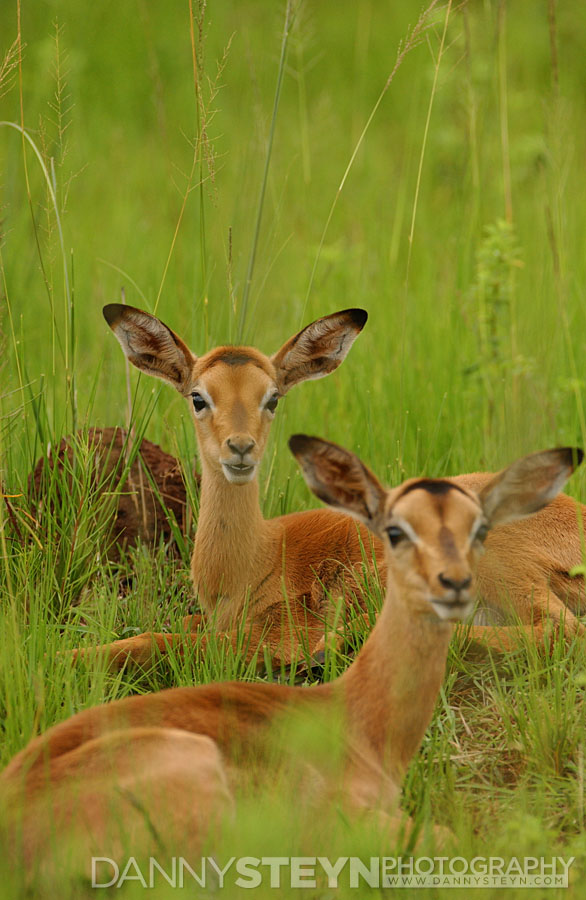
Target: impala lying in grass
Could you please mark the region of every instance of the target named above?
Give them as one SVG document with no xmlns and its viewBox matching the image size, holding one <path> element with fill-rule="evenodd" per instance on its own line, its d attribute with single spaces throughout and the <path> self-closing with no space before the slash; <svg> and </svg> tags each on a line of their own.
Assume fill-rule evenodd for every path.
<svg viewBox="0 0 586 900">
<path fill-rule="evenodd" d="M 192 408 L 201 461 L 201 494 L 199 518 L 191 565 L 193 585 L 204 617 L 219 632 L 226 632 L 228 642 L 249 662 L 254 656 L 261 665 L 267 654 L 276 665 L 290 663 L 302 654 L 309 658 L 324 645 L 324 634 L 336 614 L 336 600 L 342 597 L 345 610 L 365 607 L 360 581 L 364 562 L 379 561 L 384 579 L 384 546 L 349 518 L 326 510 L 313 510 L 265 520 L 260 510 L 257 473 L 279 399 L 295 384 L 331 373 L 342 362 L 367 318 L 364 310 L 346 310 L 312 322 L 270 358 L 252 347 L 219 347 L 198 358 L 161 320 L 131 307 L 115 304 L 104 307 L 104 314 L 130 361 L 141 370 L 169 382 L 187 399 Z M 549 620 L 557 626 L 564 617 L 567 634 L 585 631 L 578 619 L 584 600 L 584 578 L 570 579 L 569 571 L 582 561 L 582 543 L 575 500 L 561 495 L 535 518 L 497 528 L 489 537 L 477 575 L 482 610 L 470 633 L 472 639 L 500 650 L 513 648 L 522 629 L 538 642 L 543 639 Z M 191 617 L 185 634 L 147 633 L 81 652 L 85 655 L 102 655 L 117 666 L 130 658 L 146 665 L 171 646 L 206 645 L 198 628 L 202 617 Z M 450 480 L 466 489 L 479 490 L 494 478 L 492 472 L 457 476 Z M 501 626 L 517 616 L 522 628 Z"/>
<path fill-rule="evenodd" d="M 343 361 L 368 318 L 365 310 L 349 309 L 318 319 L 287 341 L 279 351 L 270 357 L 251 347 L 221 346 L 197 358 L 176 334 L 154 316 L 128 306 L 115 304 L 104 307 L 104 314 L 130 361 L 142 371 L 166 380 L 187 398 L 193 413 L 201 460 L 200 509 L 191 565 L 194 588 L 205 619 L 223 633 L 235 649 L 241 650 L 242 636 L 236 627 L 246 617 L 245 647 L 247 661 L 256 656 L 262 665 L 265 650 L 276 663 L 290 663 L 303 646 L 309 654 L 322 639 L 329 610 L 328 590 L 338 590 L 340 581 L 353 582 L 346 572 L 362 564 L 371 542 L 364 528 L 360 534 L 352 520 L 324 509 L 264 520 L 260 507 L 257 475 L 279 399 L 296 384 L 332 373 Z M 85 655 L 102 654 L 117 666 L 129 658 L 146 665 L 172 644 L 204 643 L 197 627 L 202 617 L 194 616 L 188 620 L 189 634 L 146 633 L 101 647 L 78 651 Z"/>
<path fill-rule="evenodd" d="M 413 479 L 387 491 L 355 455 L 329 442 L 297 434 L 289 443 L 312 490 L 325 502 L 355 517 L 375 534 L 385 548 L 387 577 L 386 599 L 375 626 L 354 662 L 337 681 L 308 688 L 262 683 L 225 682 L 131 697 L 81 712 L 31 741 L 11 762 L 0 778 L 0 795 L 19 824 L 18 836 L 28 859 L 43 857 L 48 833 L 53 829 L 59 843 L 72 833 L 86 849 L 112 856 L 122 828 L 133 854 L 150 851 L 159 836 L 181 832 L 184 847 L 195 850 L 218 818 L 231 809 L 234 792 L 275 780 L 284 770 L 298 802 L 316 810 L 336 803 L 352 818 L 372 815 L 393 841 L 400 818 L 398 808 L 402 779 L 430 721 L 443 677 L 453 625 L 471 615 L 476 589 L 475 572 L 488 530 L 533 514 L 552 501 L 583 454 L 575 449 L 554 449 L 522 458 L 474 491 L 449 480 Z M 311 725 L 313 741 L 296 740 Z"/>
</svg>

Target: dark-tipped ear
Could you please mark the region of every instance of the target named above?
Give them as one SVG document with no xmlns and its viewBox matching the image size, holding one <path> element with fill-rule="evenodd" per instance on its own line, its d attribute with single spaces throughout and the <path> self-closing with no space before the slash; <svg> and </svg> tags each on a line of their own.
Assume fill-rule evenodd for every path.
<svg viewBox="0 0 586 900">
<path fill-rule="evenodd" d="M 294 385 L 304 380 L 321 378 L 335 370 L 345 358 L 357 336 L 365 325 L 368 315 L 364 309 L 348 309 L 316 320 L 286 342 L 280 350 L 270 358 L 277 370 L 277 386 L 280 393 L 284 394 Z"/>
<path fill-rule="evenodd" d="M 183 394 L 189 391 L 191 374 L 196 358 L 180 338 L 160 320 L 148 313 L 130 306 L 119 304 L 108 304 L 103 309 L 104 317 L 112 329 L 128 359 L 141 371 L 165 380 Z"/>
<path fill-rule="evenodd" d="M 311 490 L 324 502 L 354 516 L 376 531 L 379 516 L 383 509 L 386 492 L 375 476 L 360 460 L 357 456 L 333 443 L 298 433 L 289 439 L 289 446 L 300 465 L 305 479 Z"/>
<path fill-rule="evenodd" d="M 583 451 L 578 448 L 558 448 L 529 455 L 518 460 L 498 474 L 483 488 L 479 495 L 485 514 L 491 526 L 500 525 L 529 516 L 546 506 L 560 491 L 569 477 L 583 458 Z"/>
</svg>

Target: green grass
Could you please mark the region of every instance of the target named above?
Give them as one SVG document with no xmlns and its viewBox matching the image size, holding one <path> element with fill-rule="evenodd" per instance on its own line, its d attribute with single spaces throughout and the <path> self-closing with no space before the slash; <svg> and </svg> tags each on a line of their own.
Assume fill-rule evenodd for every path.
<svg viewBox="0 0 586 900">
<path fill-rule="evenodd" d="M 416 45 L 394 66 L 420 15 L 419 2 L 384 3 L 296 4 L 281 66 L 285 4 L 225 1 L 196 9 L 192 41 L 188 4 L 63 3 L 22 5 L 22 58 L 7 56 L 0 93 L 0 126 L 0 486 L 7 497 L 0 502 L 0 764 L 4 765 L 36 733 L 88 706 L 133 693 L 224 678 L 255 678 L 238 659 L 213 646 L 206 660 L 173 656 L 149 673 L 72 669 L 63 650 L 148 630 L 177 627 L 189 607 L 188 544 L 181 563 L 141 548 L 119 567 L 108 566 L 96 552 L 108 501 L 96 496 L 83 467 L 73 474 L 73 488 L 40 530 L 26 494 L 28 476 L 45 447 L 78 426 L 125 424 L 128 414 L 125 360 L 101 316 L 101 306 L 121 298 L 160 315 L 198 352 L 240 338 L 270 353 L 311 319 L 350 306 L 366 307 L 370 320 L 342 368 L 328 379 L 300 386 L 280 405 L 264 466 L 262 500 L 267 517 L 315 505 L 285 445 L 289 434 L 300 431 L 326 437 L 356 451 L 389 484 L 422 472 L 430 476 L 497 468 L 523 453 L 558 444 L 586 444 L 583 359 L 586 208 L 585 7 L 550 3 L 557 16 L 552 32 L 546 4 L 489 1 L 435 10 Z M 527 647 L 501 662 L 467 660 L 455 645 L 434 721 L 405 782 L 405 807 L 422 820 L 451 826 L 460 855 L 575 855 L 573 896 L 579 896 L 586 869 L 584 823 L 585 648 L 558 643 L 547 659 Z M 136 428 L 191 468 L 196 446 L 187 408 L 175 392 L 132 371 L 130 385 Z M 294 816 L 273 797 L 241 812 L 242 832 L 224 837 L 228 853 L 313 852 Z M 332 848 L 355 847 L 370 856 L 368 835 L 345 832 L 332 810 Z M 17 5 L 5 2 L 0 9 L 1 55 L 17 36 Z M 585 496 L 585 469 L 570 482 L 569 493 Z M 333 677 L 348 660 L 326 659 L 325 678 Z M 16 897 L 21 887 L 5 881 L 0 896 Z M 118 588 L 133 571 L 128 591 Z"/>
</svg>

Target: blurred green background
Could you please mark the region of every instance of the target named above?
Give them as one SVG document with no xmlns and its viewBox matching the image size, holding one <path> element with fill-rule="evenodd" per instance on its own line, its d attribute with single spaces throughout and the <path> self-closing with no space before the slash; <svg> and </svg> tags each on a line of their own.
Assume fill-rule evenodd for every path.
<svg viewBox="0 0 586 900">
<path fill-rule="evenodd" d="M 285 435 L 301 430 L 329 437 L 358 451 L 388 481 L 424 471 L 430 475 L 497 467 L 515 456 L 550 444 L 585 442 L 583 414 L 585 159 L 586 8 L 582 4 L 471 2 L 459 8 L 438 5 L 400 63 L 361 144 L 339 195 L 339 186 L 371 113 L 422 10 L 418 2 L 294 3 L 254 269 L 244 313 L 242 307 L 269 138 L 286 11 L 284 3 L 225 1 L 192 8 L 197 80 L 194 75 L 189 2 L 74 3 L 64 0 L 21 4 L 22 67 L 6 77 L 0 119 L 24 125 L 53 175 L 63 226 L 65 259 L 73 292 L 74 337 L 63 284 L 63 258 L 47 188 L 35 153 L 27 146 L 25 173 L 21 134 L 8 126 L 1 129 L 2 283 L 2 479 L 15 489 L 25 477 L 41 442 L 73 427 L 66 375 L 75 376 L 77 424 L 122 424 L 127 411 L 123 356 L 101 317 L 102 304 L 119 300 L 122 287 L 128 303 L 155 311 L 199 353 L 222 342 L 250 342 L 271 353 L 299 327 L 318 316 L 353 305 L 366 307 L 371 320 L 343 368 L 334 377 L 298 388 L 282 405 L 273 437 L 275 491 L 268 491 L 266 513 L 277 512 L 283 480 L 296 470 L 285 449 Z M 195 450 L 187 408 L 171 389 L 142 378 L 136 410 L 145 410 L 157 394 L 147 436 L 186 458 Z M 4 52 L 17 36 L 17 5 L 6 1 L 0 10 L 0 30 Z M 298 506 L 311 502 L 296 475 L 292 501 Z"/>
</svg>

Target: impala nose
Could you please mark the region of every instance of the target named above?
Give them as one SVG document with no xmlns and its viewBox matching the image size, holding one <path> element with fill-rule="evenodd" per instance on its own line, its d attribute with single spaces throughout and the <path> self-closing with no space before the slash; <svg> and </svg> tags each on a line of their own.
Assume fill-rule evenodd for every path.
<svg viewBox="0 0 586 900">
<path fill-rule="evenodd" d="M 463 591 L 470 587 L 472 579 L 470 575 L 463 579 L 457 579 L 446 576 L 444 573 L 439 573 L 439 580 L 442 586 L 448 589 L 451 589 L 457 592 Z"/>
<path fill-rule="evenodd" d="M 227 439 L 226 443 L 230 450 L 236 454 L 238 454 L 243 457 L 254 448 L 256 442 L 247 435 L 234 435 Z"/>
</svg>

